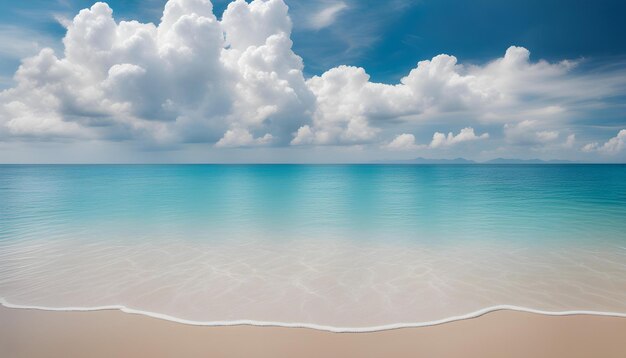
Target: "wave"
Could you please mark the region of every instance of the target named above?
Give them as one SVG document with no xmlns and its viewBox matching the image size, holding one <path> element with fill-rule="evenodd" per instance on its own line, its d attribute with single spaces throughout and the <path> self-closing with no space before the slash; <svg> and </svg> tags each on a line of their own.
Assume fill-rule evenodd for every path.
<svg viewBox="0 0 626 358">
<path fill-rule="evenodd" d="M 505 310 L 553 316 L 588 315 L 619 317 L 626 317 L 626 313 L 583 310 L 555 311 L 547 311 L 512 305 L 497 305 L 488 307 L 462 315 L 453 316 L 437 320 L 411 323 L 399 323 L 365 327 L 340 327 L 307 323 L 294 323 L 267 321 L 245 320 L 219 321 L 197 321 L 179 318 L 170 315 L 131 308 L 121 305 L 115 305 L 88 307 L 52 307 L 32 305 L 21 305 L 8 302 L 4 298 L 0 298 L 0 305 L 7 308 L 52 311 L 77 311 L 81 312 L 115 310 L 131 314 L 136 314 L 158 319 L 189 325 L 198 326 L 238 326 L 243 325 L 267 327 L 304 328 L 337 333 L 360 333 L 375 332 L 406 328 L 412 328 L 433 326 L 451 322 L 465 320 L 479 317 L 491 312 Z"/>
</svg>

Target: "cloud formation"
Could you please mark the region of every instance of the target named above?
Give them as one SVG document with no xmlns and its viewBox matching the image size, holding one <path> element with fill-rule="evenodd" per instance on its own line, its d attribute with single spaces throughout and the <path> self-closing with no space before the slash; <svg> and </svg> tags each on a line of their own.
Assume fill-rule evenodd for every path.
<svg viewBox="0 0 626 358">
<path fill-rule="evenodd" d="M 582 151 L 587 152 L 599 152 L 605 154 L 614 155 L 620 153 L 626 146 L 626 129 L 621 129 L 615 137 L 609 139 L 609 140 L 602 144 L 595 142 L 587 144 L 582 148 Z"/>
<path fill-rule="evenodd" d="M 450 131 L 447 136 L 443 133 L 437 132 L 433 135 L 433 138 L 429 146 L 432 148 L 451 146 L 460 143 L 464 142 L 481 140 L 489 138 L 489 134 L 485 133 L 478 135 L 474 134 L 474 129 L 470 127 L 466 127 L 461 130 L 459 134 L 455 135 Z"/>
<path fill-rule="evenodd" d="M 416 144 L 415 135 L 411 134 L 404 133 L 397 136 L 389 143 L 383 147 L 390 150 L 413 150 L 422 147 Z"/>
<path fill-rule="evenodd" d="M 571 103 L 589 99 L 581 90 L 571 91 L 568 87 L 584 80 L 569 75 L 576 64 L 568 60 L 555 63 L 541 61 L 533 63 L 529 58 L 529 50 L 513 46 L 508 49 L 503 57 L 492 61 L 483 66 L 469 65 L 459 65 L 455 56 L 439 55 L 430 60 L 422 61 L 395 85 L 372 82 L 363 68 L 347 66 L 339 66 L 306 81 L 317 100 L 317 106 L 313 114 L 312 125 L 307 125 L 298 132 L 291 144 L 342 144 L 361 143 L 374 140 L 380 129 L 372 123 L 390 122 L 421 123 L 446 113 L 466 113 L 469 120 L 485 123 L 493 123 L 524 120 L 520 115 L 546 119 L 561 118 L 566 110 L 550 102 L 560 103 L 565 98 Z M 609 85 L 603 84 L 594 88 L 595 95 L 605 95 L 613 90 Z"/>
<path fill-rule="evenodd" d="M 489 134 L 487 133 L 476 135 L 472 127 L 467 127 L 460 130 L 460 131 L 456 136 L 454 133 L 450 132 L 446 135 L 440 132 L 435 132 L 433 135 L 432 140 L 429 145 L 421 144 L 417 144 L 414 135 L 404 133 L 397 136 L 389 143 L 383 146 L 385 148 L 391 150 L 411 150 L 429 148 L 433 149 L 450 147 L 465 142 L 484 140 L 489 138 Z"/>
<path fill-rule="evenodd" d="M 503 130 L 506 138 L 510 143 L 518 145 L 540 145 L 556 141 L 560 135 L 559 131 L 555 130 L 542 130 L 542 123 L 537 120 L 525 120 L 518 123 L 512 124 L 505 124 Z"/>
<path fill-rule="evenodd" d="M 282 0 L 237 0 L 229 4 L 219 21 L 209 0 L 168 0 L 159 24 L 114 20 L 112 8 L 100 1 L 67 21 L 62 54 L 47 48 L 24 60 L 14 76 L 15 86 L 0 93 L 0 138 L 13 141 L 86 140 L 131 141 L 159 147 L 175 146 L 184 143 L 205 143 L 218 147 L 356 145 L 370 144 L 396 150 L 449 148 L 460 143 L 491 138 L 488 133 L 476 134 L 470 124 L 502 130 L 504 140 L 510 145 L 540 146 L 557 143 L 564 148 L 573 148 L 575 137 L 564 128 L 569 118 L 586 108 L 601 105 L 601 99 L 626 88 L 626 76 L 592 76 L 575 72 L 577 61 L 531 61 L 529 50 L 512 46 L 500 57 L 481 65 L 459 63 L 456 57 L 444 54 L 420 62 L 395 84 L 374 83 L 364 68 L 340 65 L 308 80 L 303 74 L 303 59 L 293 52 L 291 37 L 292 26 L 287 7 Z M 445 116 L 458 118 L 454 126 L 463 129 L 457 134 L 436 132 L 429 144 L 418 145 L 414 135 L 405 133 L 393 138 L 388 135 L 431 123 Z M 347 6 L 344 2 L 334 2 L 309 18 L 313 28 L 329 26 Z M 619 152 L 624 146 L 622 132 L 602 145 L 595 143 L 585 146 L 585 152 Z"/>
<path fill-rule="evenodd" d="M 80 12 L 69 25 L 63 42 L 65 49 L 63 57 L 59 57 L 50 49 L 43 50 L 36 56 L 24 60 L 15 76 L 16 86 L 0 94 L 2 134 L 17 137 L 37 137 L 49 139 L 57 137 L 123 139 L 140 139 L 159 144 L 186 142 L 206 142 L 233 145 L 255 145 L 266 141 L 249 140 L 248 135 L 234 135 L 247 132 L 262 138 L 275 138 L 288 142 L 292 133 L 305 122 L 313 109 L 315 100 L 302 75 L 302 61 L 291 49 L 290 31 L 291 27 L 286 5 L 280 0 L 246 2 L 241 0 L 230 3 L 219 22 L 213 14 L 211 1 L 206 0 L 170 0 L 166 5 L 159 26 L 132 21 L 115 22 L 108 4 L 98 3 Z"/>
</svg>

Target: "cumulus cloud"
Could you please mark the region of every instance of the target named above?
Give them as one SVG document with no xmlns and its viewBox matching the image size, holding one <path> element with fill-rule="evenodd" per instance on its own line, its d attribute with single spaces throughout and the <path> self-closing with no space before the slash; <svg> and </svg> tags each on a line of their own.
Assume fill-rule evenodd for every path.
<svg viewBox="0 0 626 358">
<path fill-rule="evenodd" d="M 535 120 L 525 120 L 521 122 L 513 124 L 504 124 L 504 131 L 505 137 L 510 143 L 518 145 L 541 145 L 556 141 L 560 135 L 559 131 L 543 129 L 541 121 Z"/>
<path fill-rule="evenodd" d="M 384 146 L 386 149 L 393 150 L 413 150 L 421 147 L 416 144 L 415 135 L 411 134 L 404 133 L 397 136 L 389 143 Z"/>
<path fill-rule="evenodd" d="M 248 130 L 240 128 L 235 128 L 227 131 L 224 135 L 215 145 L 217 147 L 231 147 L 254 146 L 265 145 L 270 143 L 273 138 L 271 134 L 267 133 L 263 137 L 255 138 L 252 135 Z"/>
<path fill-rule="evenodd" d="M 488 133 L 477 135 L 472 127 L 467 127 L 460 130 L 460 131 L 456 136 L 454 133 L 450 132 L 446 135 L 440 132 L 435 132 L 429 145 L 417 144 L 414 135 L 404 133 L 397 136 L 390 142 L 382 147 L 391 150 L 412 150 L 416 149 L 433 148 L 431 149 L 450 147 L 460 143 L 474 141 L 484 140 L 490 138 Z"/>
<path fill-rule="evenodd" d="M 46 139 L 58 137 L 125 139 L 139 139 L 157 143 L 210 142 L 251 144 L 236 133 L 262 134 L 271 132 L 277 143 L 291 141 L 291 133 L 307 121 L 314 105 L 314 97 L 306 85 L 302 73 L 303 62 L 291 49 L 291 24 L 285 4 L 280 0 L 246 2 L 242 0 L 231 3 L 218 22 L 209 0 L 171 0 L 166 3 L 159 26 L 131 21 L 115 22 L 111 8 L 105 3 L 96 3 L 89 9 L 84 9 L 68 24 L 63 56 L 59 57 L 50 49 L 44 49 L 37 55 L 23 61 L 15 76 L 16 86 L 0 94 L 0 124 L 5 135 L 16 137 L 38 137 Z"/>
<path fill-rule="evenodd" d="M 567 89 L 556 91 L 561 87 L 565 88 L 570 80 L 568 74 L 575 64 L 569 61 L 550 63 L 545 61 L 531 62 L 529 51 L 524 48 L 512 46 L 506 51 L 505 55 L 482 66 L 467 66 L 459 64 L 454 56 L 439 55 L 430 60 L 422 61 L 396 84 L 385 84 L 373 82 L 362 67 L 340 66 L 307 80 L 307 84 L 316 97 L 317 102 L 312 125 L 307 125 L 306 138 L 297 138 L 291 142 L 320 144 L 366 142 L 374 139 L 379 129 L 374 124 L 386 119 L 417 123 L 444 113 L 463 112 L 474 117 L 478 121 L 490 122 L 516 119 L 514 114 L 519 113 L 522 107 L 532 117 L 550 118 L 561 116 L 564 111 L 558 104 L 546 105 L 546 101 L 554 99 L 555 93 L 573 100 L 583 95 L 579 92 L 569 93 Z M 528 102 L 527 98 L 540 98 L 536 103 Z"/>
<path fill-rule="evenodd" d="M 447 136 L 443 133 L 435 132 L 429 147 L 434 148 L 445 147 L 454 145 L 460 143 L 470 141 L 475 141 L 489 138 L 489 133 L 484 133 L 480 135 L 476 135 L 473 128 L 467 127 L 461 130 L 456 136 L 450 131 Z"/>
<path fill-rule="evenodd" d="M 615 137 L 611 138 L 606 142 L 602 144 L 595 142 L 587 144 L 582 147 L 582 151 L 587 152 L 598 152 L 613 155 L 621 152 L 626 146 L 626 129 L 621 129 Z"/>
<path fill-rule="evenodd" d="M 292 23 L 284 0 L 237 0 L 229 4 L 219 21 L 209 0 L 168 0 L 159 24 L 115 20 L 112 8 L 100 1 L 64 23 L 67 29 L 61 52 L 46 48 L 33 57 L 25 58 L 14 76 L 15 86 L 0 93 L 0 138 L 11 140 L 91 140 L 132 141 L 157 146 L 168 146 L 183 143 L 207 143 L 216 147 L 275 145 L 360 145 L 385 142 L 388 149 L 412 149 L 420 147 L 412 134 L 405 133 L 393 138 L 385 137 L 401 124 L 403 130 L 452 114 L 471 123 L 502 127 L 507 144 L 536 146 L 553 143 L 572 148 L 575 138 L 558 129 L 581 103 L 588 106 L 626 83 L 624 76 L 586 76 L 574 73 L 575 62 L 531 61 L 529 50 L 512 46 L 500 57 L 481 65 L 460 64 L 454 56 L 443 54 L 420 62 L 395 84 L 374 83 L 364 68 L 340 65 L 308 80 L 303 75 L 304 62 L 292 49 Z M 488 133 L 476 134 L 471 126 L 456 134 L 435 133 L 431 143 L 422 145 L 426 148 L 444 148 L 463 142 L 487 139 Z M 345 2 L 333 2 L 317 13 L 311 14 L 309 21 L 316 28 L 328 27 L 347 7 Z M 587 149 L 610 152 L 623 145 L 610 142 Z"/>
</svg>

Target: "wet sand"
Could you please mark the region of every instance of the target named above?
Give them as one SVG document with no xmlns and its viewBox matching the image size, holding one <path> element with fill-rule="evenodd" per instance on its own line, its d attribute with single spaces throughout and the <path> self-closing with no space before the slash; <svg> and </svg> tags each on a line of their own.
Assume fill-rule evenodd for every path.
<svg viewBox="0 0 626 358">
<path fill-rule="evenodd" d="M 220 327 L 194 326 L 113 310 L 82 312 L 64 312 L 0 307 L 0 357 L 183 357 L 449 357 L 626 357 L 626 318 L 588 315 L 552 316 L 504 310 L 491 312 L 479 317 L 427 327 L 399 329 L 366 333 L 334 333 L 304 328 L 241 326 L 224 326 Z"/>
</svg>

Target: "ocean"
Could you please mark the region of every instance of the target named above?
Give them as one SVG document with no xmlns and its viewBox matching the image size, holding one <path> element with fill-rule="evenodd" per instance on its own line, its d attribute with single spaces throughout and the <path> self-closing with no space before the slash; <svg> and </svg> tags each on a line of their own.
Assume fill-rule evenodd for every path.
<svg viewBox="0 0 626 358">
<path fill-rule="evenodd" d="M 564 165 L 0 165 L 0 298 L 5 305 L 51 309 L 91 309 L 115 307 L 195 324 L 247 323 L 297 325 L 340 330 L 366 330 L 436 322 L 474 314 L 503 306 L 559 314 L 574 311 L 626 315 L 626 165 Z"/>
</svg>

